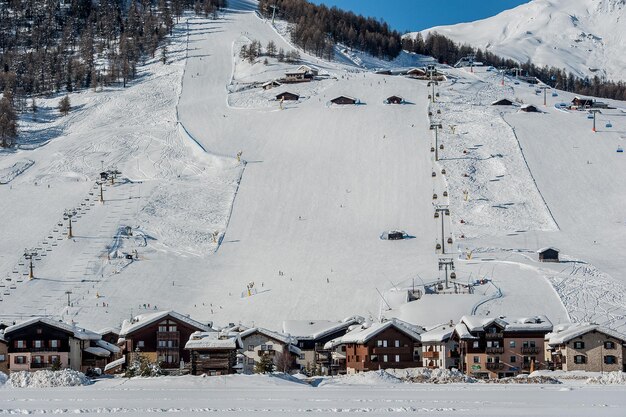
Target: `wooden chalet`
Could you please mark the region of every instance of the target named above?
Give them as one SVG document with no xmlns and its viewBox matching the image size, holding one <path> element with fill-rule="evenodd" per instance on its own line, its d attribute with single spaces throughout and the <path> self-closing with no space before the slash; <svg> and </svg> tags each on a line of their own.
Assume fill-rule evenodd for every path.
<svg viewBox="0 0 626 417">
<path fill-rule="evenodd" d="M 464 316 L 456 326 L 452 335 L 452 340 L 458 343 L 461 362 L 461 371 L 474 377 L 487 379 L 509 377 L 523 373 L 527 374 L 537 370 L 549 368 L 543 350 L 544 337 L 553 330 L 552 323 L 544 316 L 521 318 Z"/>
<path fill-rule="evenodd" d="M 589 108 L 594 107 L 594 100 L 590 98 L 582 98 L 577 96 L 571 101 L 571 106 L 579 108 Z"/>
<path fill-rule="evenodd" d="M 307 65 L 302 65 L 297 68 L 298 73 L 299 72 L 303 72 L 305 73 L 305 77 L 310 77 L 308 78 L 314 77 L 319 75 L 319 69 L 313 66 Z"/>
<path fill-rule="evenodd" d="M 338 105 L 354 105 L 358 103 L 358 99 L 347 96 L 343 96 L 343 95 L 335 98 L 331 100 L 330 99 L 331 103 Z"/>
<path fill-rule="evenodd" d="M 396 95 L 392 95 L 386 99 L 386 103 L 389 104 L 402 104 L 404 103 L 404 99 L 401 97 Z"/>
<path fill-rule="evenodd" d="M 286 368 L 293 368 L 296 364 L 295 360 L 303 353 L 297 346 L 297 340 L 289 335 L 283 334 L 259 327 L 253 328 L 245 329 L 238 333 L 243 346 L 241 369 L 243 373 L 248 374 L 253 373 L 255 365 L 266 355 L 269 355 L 272 359 L 277 358 L 281 355 L 285 356 L 278 362 Z M 280 368 L 279 371 L 284 371 Z"/>
<path fill-rule="evenodd" d="M 242 344 L 241 339 L 237 336 L 233 338 L 214 331 L 212 332 L 195 332 L 191 334 L 190 338 L 185 345 L 185 350 L 190 351 L 191 369 L 191 375 L 200 375 L 205 374 L 210 376 L 233 374 L 237 361 L 237 350 L 242 348 Z"/>
<path fill-rule="evenodd" d="M 333 353 L 332 349 L 326 347 L 327 342 L 345 335 L 351 326 L 357 325 L 363 322 L 365 319 L 359 316 L 354 316 L 338 322 L 325 320 L 288 320 L 283 322 L 282 334 L 288 334 L 297 340 L 297 346 L 300 350 L 300 354 L 296 359 L 296 363 L 302 370 L 309 366 L 317 366 L 321 369 L 321 373 L 326 375 L 330 374 L 334 375 L 340 372 L 340 368 L 341 364 L 333 360 Z"/>
<path fill-rule="evenodd" d="M 375 323 L 368 326 L 357 326 L 343 336 L 331 342 L 327 347 L 339 345 L 345 345 L 346 368 L 347 374 L 390 368 L 412 368 L 421 366 L 420 352 L 421 348 L 420 335 L 425 329 L 397 319 L 393 319 L 382 323 Z"/>
<path fill-rule="evenodd" d="M 281 86 L 281 83 L 276 80 L 271 80 L 264 83 L 263 83 L 261 87 L 265 90 L 268 90 L 272 88 Z"/>
<path fill-rule="evenodd" d="M 534 112 L 539 112 L 539 110 L 536 106 L 528 104 L 524 104 L 526 105 L 522 105 L 520 108 L 521 111 L 529 113 Z"/>
<path fill-rule="evenodd" d="M 190 362 L 190 351 L 184 348 L 185 344 L 190 338 L 192 334 L 198 331 L 205 332 L 213 331 L 210 324 L 204 324 L 174 311 L 163 311 L 136 316 L 132 321 L 124 321 L 120 333 L 120 344 L 126 357 L 126 364 L 132 363 L 135 354 L 140 353 L 153 363 L 160 363 L 161 367 L 165 369 L 179 368 Z"/>
<path fill-rule="evenodd" d="M 119 349 L 115 346 L 102 341 L 99 334 L 61 321 L 57 321 L 46 318 L 35 318 L 10 326 L 5 329 L 3 337 L 7 344 L 8 366 L 11 372 L 24 370 L 28 371 L 53 368 L 51 367 L 69 368 L 79 371 L 84 371 L 94 367 L 104 367 L 114 353 L 118 353 Z"/>
<path fill-rule="evenodd" d="M 286 101 L 289 100 L 294 101 L 299 100 L 299 95 L 290 92 L 286 92 L 286 91 L 276 95 L 276 100 L 282 100 Z"/>
<path fill-rule="evenodd" d="M 539 261 L 542 262 L 559 262 L 559 249 L 552 247 L 547 247 L 545 248 L 539 249 L 537 252 L 539 257 Z"/>
<path fill-rule="evenodd" d="M 412 68 L 406 72 L 406 75 L 410 77 L 416 78 L 420 78 L 427 77 L 428 75 L 427 71 L 421 68 Z"/>
<path fill-rule="evenodd" d="M 493 102 L 491 105 L 496 106 L 508 106 L 513 105 L 513 102 L 511 100 L 504 98 Z"/>
</svg>

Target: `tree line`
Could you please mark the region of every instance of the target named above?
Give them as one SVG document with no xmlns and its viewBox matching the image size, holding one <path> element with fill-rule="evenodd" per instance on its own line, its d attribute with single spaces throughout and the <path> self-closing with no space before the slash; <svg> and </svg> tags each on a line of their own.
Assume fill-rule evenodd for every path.
<svg viewBox="0 0 626 417">
<path fill-rule="evenodd" d="M 589 95 L 619 100 L 626 100 L 626 84 L 622 81 L 612 81 L 603 79 L 597 76 L 584 78 L 578 77 L 571 72 L 551 66 L 538 66 L 529 61 L 521 63 L 511 59 L 503 58 L 490 52 L 464 44 L 460 44 L 443 35 L 434 32 L 428 34 L 425 40 L 419 32 L 414 38 L 406 36 L 402 40 L 402 46 L 404 50 L 420 54 L 433 56 L 438 62 L 453 65 L 460 59 L 469 55 L 474 55 L 474 60 L 494 67 L 521 68 L 524 73 L 537 78 L 546 84 L 556 88 L 582 95 Z"/>
<path fill-rule="evenodd" d="M 154 57 L 160 47 L 162 61 L 167 61 L 167 48 L 162 42 L 165 36 L 172 33 L 173 27 L 186 10 L 194 10 L 198 15 L 216 16 L 217 11 L 226 6 L 226 0 L 102 0 L 96 2 L 90 0 L 0 0 L 0 91 L 19 112 L 25 110 L 26 97 L 61 92 L 70 92 L 87 88 L 102 88 L 108 85 L 119 84 L 124 86 L 137 76 L 137 68 L 149 57 Z M 0 115 L 0 132 L 9 131 L 11 114 L 5 112 Z M 8 107 L 6 102 L 0 109 Z"/>
<path fill-rule="evenodd" d="M 270 19 L 273 15 L 294 24 L 291 31 L 292 41 L 306 51 L 327 59 L 332 59 L 334 47 L 338 42 L 349 47 L 361 50 L 379 58 L 392 59 L 398 56 L 402 48 L 400 35 L 396 30 L 391 30 L 385 22 L 341 10 L 336 7 L 329 8 L 323 5 L 314 5 L 305 0 L 259 0 L 259 10 L 262 15 Z"/>
</svg>

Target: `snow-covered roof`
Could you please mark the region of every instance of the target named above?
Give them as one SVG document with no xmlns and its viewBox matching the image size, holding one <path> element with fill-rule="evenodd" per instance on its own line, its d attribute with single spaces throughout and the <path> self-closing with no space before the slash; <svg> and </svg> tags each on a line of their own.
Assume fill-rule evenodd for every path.
<svg viewBox="0 0 626 417">
<path fill-rule="evenodd" d="M 275 85 L 279 86 L 282 84 L 276 80 L 271 80 L 262 84 L 263 87 L 271 85 Z"/>
<path fill-rule="evenodd" d="M 552 247 L 545 247 L 537 250 L 537 253 L 542 253 L 548 250 L 552 250 L 557 252 L 561 252 L 560 251 L 558 248 Z"/>
<path fill-rule="evenodd" d="M 100 357 L 108 357 L 112 354 L 109 350 L 99 347 L 95 347 L 91 346 L 86 348 L 85 347 L 84 351 Z"/>
<path fill-rule="evenodd" d="M 283 321 L 283 333 L 285 333 L 293 336 L 299 340 L 315 340 L 336 332 L 346 329 L 352 325 L 361 323 L 365 320 L 359 316 L 354 316 L 339 322 L 324 320 L 289 320 Z"/>
<path fill-rule="evenodd" d="M 617 332 L 597 324 L 589 323 L 573 323 L 571 324 L 563 324 L 556 327 L 553 332 L 549 333 L 545 336 L 545 340 L 547 340 L 549 345 L 557 345 L 565 343 L 571 340 L 588 333 L 594 331 L 607 335 L 620 340 L 626 343 L 626 335 Z"/>
<path fill-rule="evenodd" d="M 118 327 L 105 327 L 107 328 L 100 329 L 97 333 L 101 334 L 99 335 L 104 335 L 108 333 L 113 333 L 117 335 L 119 335 L 120 331 L 120 328 Z"/>
<path fill-rule="evenodd" d="M 356 344 L 362 344 L 366 343 L 378 334 L 387 329 L 394 328 L 410 337 L 415 341 L 420 341 L 420 334 L 425 330 L 420 327 L 395 318 L 382 323 L 374 323 L 370 325 L 365 325 L 357 327 L 347 333 L 343 336 L 332 340 L 325 344 L 325 348 L 332 348 L 339 345 L 351 343 Z"/>
<path fill-rule="evenodd" d="M 110 352 L 113 353 L 119 353 L 121 349 L 117 346 L 105 341 L 101 339 L 95 342 L 96 345 L 101 348 L 105 349 Z"/>
<path fill-rule="evenodd" d="M 422 343 L 436 343 L 443 342 L 449 340 L 455 328 L 455 325 L 448 323 L 444 324 L 438 325 L 421 334 L 421 339 Z"/>
<path fill-rule="evenodd" d="M 123 365 L 125 362 L 125 356 L 120 357 L 122 358 L 116 360 L 109 363 L 105 366 L 104 371 L 107 371 L 116 367 Z"/>
<path fill-rule="evenodd" d="M 454 330 L 454 332 L 458 335 L 460 339 L 464 340 L 469 339 L 477 339 L 477 337 L 471 334 L 468 328 L 465 323 L 461 322 L 457 324 L 456 323 Z"/>
<path fill-rule="evenodd" d="M 207 350 L 214 349 L 218 350 L 227 349 L 236 349 L 241 347 L 241 339 L 238 337 L 232 337 L 220 338 L 220 333 L 213 331 L 209 332 L 195 332 L 191 334 L 190 338 L 185 345 L 185 349 L 202 349 Z"/>
<path fill-rule="evenodd" d="M 553 326 L 549 319 L 545 316 L 540 315 L 540 316 L 516 318 L 509 318 L 504 316 L 498 317 L 470 316 L 463 316 L 460 323 L 464 324 L 469 332 L 485 331 L 483 330 L 492 324 L 496 324 L 506 332 L 543 331 L 547 332 L 552 331 Z"/>
<path fill-rule="evenodd" d="M 101 338 L 100 334 L 81 328 L 71 324 L 46 318 L 33 318 L 23 322 L 7 327 L 4 332 L 5 336 L 13 332 L 35 324 L 40 323 L 53 327 L 71 334 L 76 338 L 82 340 L 97 340 Z"/>
<path fill-rule="evenodd" d="M 120 331 L 120 337 L 124 337 L 146 326 L 166 318 L 167 316 L 187 324 L 192 327 L 204 332 L 214 331 L 211 327 L 172 310 L 167 311 L 164 311 L 141 315 L 135 317 L 132 322 L 126 320 L 122 323 L 122 327 Z"/>
<path fill-rule="evenodd" d="M 356 98 L 349 96 L 345 95 L 341 95 L 332 99 L 331 101 L 341 98 L 345 98 L 356 102 L 357 100 Z"/>
<path fill-rule="evenodd" d="M 242 339 L 244 339 L 249 336 L 258 333 L 284 344 L 293 343 L 297 343 L 297 340 L 288 335 L 281 333 L 275 332 L 264 328 L 258 327 L 254 327 L 244 331 L 239 334 Z"/>
</svg>

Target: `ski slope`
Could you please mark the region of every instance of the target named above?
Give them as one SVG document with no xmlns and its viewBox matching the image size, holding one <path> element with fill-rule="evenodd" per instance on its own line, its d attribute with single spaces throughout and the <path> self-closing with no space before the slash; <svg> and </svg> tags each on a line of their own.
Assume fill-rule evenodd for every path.
<svg viewBox="0 0 626 417">
<path fill-rule="evenodd" d="M 542 0 L 533 0 L 514 9 L 506 10 L 495 16 L 478 21 L 447 26 L 438 26 L 422 32 L 424 36 L 431 32 L 436 32 L 446 36 L 462 44 L 468 44 L 523 63 L 529 60 L 539 66 L 548 65 L 571 72 L 581 78 L 597 76 L 617 81 L 624 80 L 624 70 L 626 63 L 622 49 L 626 34 L 624 22 L 626 15 L 626 3 L 622 0 L 572 0 L 564 1 Z M 416 36 L 414 32 L 406 36 Z"/>
<path fill-rule="evenodd" d="M 7 277 L 1 290 L 0 319 L 12 321 L 38 314 L 75 321 L 87 328 L 109 327 L 145 310 L 173 309 L 202 321 L 224 324 L 235 322 L 278 328 L 284 319 L 340 319 L 357 314 L 373 319 L 396 317 L 424 325 L 456 320 L 464 314 L 523 316 L 545 314 L 555 323 L 592 318 L 617 329 L 624 328 L 623 271 L 624 191 L 605 179 L 623 177 L 624 161 L 614 151 L 626 129 L 620 110 L 611 111 L 612 131 L 582 134 L 589 121 L 581 113 L 564 113 L 548 106 L 544 114 L 519 114 L 516 109 L 493 109 L 487 105 L 503 95 L 539 105 L 534 89 L 507 79 L 503 88 L 497 74 L 446 68 L 449 80 L 439 86 L 440 98 L 430 104 L 427 83 L 398 76 L 379 76 L 367 70 L 367 60 L 326 62 L 302 53 L 303 63 L 318 65 L 325 79 L 266 91 L 251 87 L 296 66 L 277 62 L 248 64 L 238 57 L 238 47 L 254 40 L 275 42 L 279 48 L 293 48 L 286 37 L 255 13 L 256 2 L 233 0 L 218 21 L 186 16 L 169 41 L 169 64 L 151 61 L 143 67 L 141 80 L 127 88 L 70 95 L 75 109 L 67 119 L 55 115 L 56 98 L 38 102 L 46 117 L 23 120 L 24 142 L 17 151 L 0 153 L 0 172 L 11 181 L 0 186 L 0 208 L 8 218 L 29 220 L 4 223 L 0 251 L 0 277 Z M 449 204 L 451 215 L 443 217 L 445 254 L 455 259 L 457 282 L 469 285 L 481 280 L 472 296 L 435 295 L 407 304 L 405 292 L 415 284 L 422 287 L 442 279 L 435 246 L 442 238 L 440 219 L 434 219 L 434 204 Z M 558 246 L 568 263 L 538 264 L 534 251 L 543 246 Z M 101 170 L 116 166 L 123 174 L 117 183 L 103 185 L 104 203 L 99 202 L 99 186 L 94 182 Z M 34 248 L 45 254 L 35 261 L 35 280 L 27 280 L 22 248 Z M 445 145 L 438 163 L 433 162 L 431 120 L 443 123 L 438 142 Z M 63 210 L 78 207 L 73 238 L 68 240 Z M 268 98 L 285 90 L 300 94 L 302 99 L 283 105 Z M 362 103 L 354 106 L 330 106 L 329 100 L 339 95 L 354 96 Z M 381 240 L 381 233 L 396 229 L 404 230 L 411 238 L 399 241 Z M 406 105 L 386 105 L 383 100 L 392 95 L 405 97 Z M 602 201 L 608 216 L 596 217 Z M 594 161 L 581 167 L 580 154 Z M 572 99 L 563 93 L 549 103 Z M 581 172 L 570 173 L 573 163 Z"/>
</svg>

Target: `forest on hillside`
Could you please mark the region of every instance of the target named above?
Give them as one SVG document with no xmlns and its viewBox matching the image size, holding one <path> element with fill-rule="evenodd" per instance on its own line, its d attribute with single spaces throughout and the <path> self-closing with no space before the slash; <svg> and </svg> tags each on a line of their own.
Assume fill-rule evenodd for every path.
<svg viewBox="0 0 626 417">
<path fill-rule="evenodd" d="M 291 34 L 293 42 L 299 46 L 306 52 L 312 53 L 319 57 L 327 58 L 336 44 L 340 43 L 352 48 L 359 49 L 379 58 L 392 59 L 398 56 L 401 51 L 401 38 L 398 32 L 390 29 L 387 23 L 369 17 L 365 17 L 333 7 L 329 8 L 323 5 L 314 5 L 305 0 L 259 0 L 259 13 L 270 19 L 275 12 L 276 17 L 294 24 Z"/>
<path fill-rule="evenodd" d="M 626 84 L 622 81 L 617 82 L 603 79 L 597 76 L 589 78 L 580 78 L 562 68 L 543 66 L 537 66 L 531 62 L 520 63 L 514 60 L 503 58 L 490 52 L 457 43 L 445 36 L 437 33 L 429 33 L 424 40 L 419 32 L 414 38 L 406 37 L 402 38 L 402 46 L 404 50 L 415 53 L 433 56 L 438 62 L 453 65 L 460 59 L 469 55 L 474 55 L 475 61 L 496 67 L 521 68 L 527 75 L 536 77 L 543 82 L 553 87 L 578 94 L 621 100 L 626 100 Z"/>
<path fill-rule="evenodd" d="M 150 56 L 167 61 L 167 46 L 163 42 L 185 10 L 193 10 L 199 15 L 216 17 L 217 10 L 226 6 L 226 0 L 0 0 L 0 91 L 3 95 L 0 109 L 4 109 L 0 121 L 1 145 L 10 144 L 9 136 L 14 136 L 10 118 L 15 118 L 15 112 L 25 111 L 27 97 L 60 92 L 70 92 L 87 88 L 103 88 L 108 85 L 117 84 L 124 86 L 137 75 L 137 67 Z"/>
</svg>

